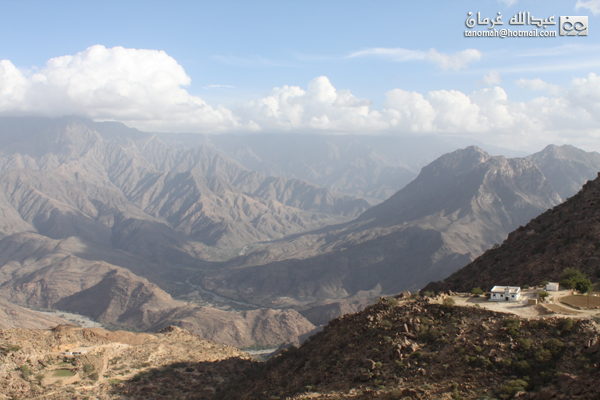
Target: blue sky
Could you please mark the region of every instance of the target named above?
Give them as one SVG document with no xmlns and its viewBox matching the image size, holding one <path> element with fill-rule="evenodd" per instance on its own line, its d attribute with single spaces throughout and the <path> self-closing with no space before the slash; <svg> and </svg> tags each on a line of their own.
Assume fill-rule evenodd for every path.
<svg viewBox="0 0 600 400">
<path fill-rule="evenodd" d="M 137 2 L 2 1 L 0 19 L 0 115 L 50 115 L 79 114 L 96 119 L 119 120 L 142 130 L 208 132 L 292 131 L 297 132 L 461 135 L 516 148 L 536 150 L 548 143 L 571 143 L 590 150 L 600 150 L 600 1 L 439 1 L 413 2 L 389 1 L 209 1 Z M 515 37 L 511 38 L 465 37 L 467 12 L 494 19 L 500 11 L 505 28 L 531 30 L 508 25 L 509 18 L 522 10 L 536 17 L 588 16 L 590 34 L 585 37 Z M 558 31 L 557 25 L 545 29 Z"/>
</svg>

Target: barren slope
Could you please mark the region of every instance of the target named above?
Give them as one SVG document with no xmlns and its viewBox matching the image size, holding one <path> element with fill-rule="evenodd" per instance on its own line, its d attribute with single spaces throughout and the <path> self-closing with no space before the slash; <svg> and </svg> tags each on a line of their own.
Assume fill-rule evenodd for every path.
<svg viewBox="0 0 600 400">
<path fill-rule="evenodd" d="M 344 298 L 368 291 L 372 297 L 382 293 L 393 293 L 406 289 L 417 289 L 436 276 L 447 276 L 505 237 L 515 227 L 561 201 L 535 164 L 523 159 L 508 160 L 502 157 L 492 157 L 478 148 L 470 147 L 441 157 L 422 170 L 420 176 L 385 202 L 368 210 L 353 222 L 291 237 L 285 240 L 266 245 L 228 263 L 227 268 L 208 273 L 202 282 L 204 286 L 223 295 L 266 305 L 286 304 L 286 297 L 302 302 L 309 302 L 335 298 Z"/>
</svg>

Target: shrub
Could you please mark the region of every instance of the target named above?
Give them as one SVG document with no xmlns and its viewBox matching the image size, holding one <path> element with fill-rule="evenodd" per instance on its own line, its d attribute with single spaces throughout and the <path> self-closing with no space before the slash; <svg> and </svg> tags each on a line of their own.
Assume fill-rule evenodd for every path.
<svg viewBox="0 0 600 400">
<path fill-rule="evenodd" d="M 478 297 L 484 293 L 482 289 L 478 287 L 471 289 L 471 294 L 475 296 L 476 297 Z"/>
<path fill-rule="evenodd" d="M 560 319 L 558 322 L 558 327 L 561 332 L 569 331 L 573 328 L 574 324 L 574 320 L 570 318 L 566 317 L 568 318 Z"/>
<path fill-rule="evenodd" d="M 0 349 L 1 352 L 6 354 L 19 351 L 21 348 L 21 346 L 17 345 L 10 344 L 6 344 L 4 348 Z"/>
<path fill-rule="evenodd" d="M 23 365 L 19 367 L 19 369 L 24 379 L 28 379 L 31 374 L 31 372 L 28 365 Z"/>
<path fill-rule="evenodd" d="M 87 363 L 83 365 L 83 371 L 87 374 L 88 374 L 92 373 L 95 369 L 95 367 L 91 364 Z"/>
<path fill-rule="evenodd" d="M 515 395 L 517 393 L 521 391 L 525 391 L 528 385 L 526 381 L 519 379 L 515 380 L 512 380 L 508 382 L 508 384 L 503 386 L 500 390 L 500 392 L 507 395 L 511 397 Z"/>
<path fill-rule="evenodd" d="M 527 361 L 523 360 L 522 361 L 518 361 L 513 364 L 514 366 L 515 371 L 521 376 L 530 374 L 531 368 L 531 367 Z"/>
<path fill-rule="evenodd" d="M 544 320 L 533 320 L 532 322 L 531 320 L 529 325 L 531 329 L 538 329 L 542 330 L 548 327 L 548 323 Z"/>
<path fill-rule="evenodd" d="M 389 329 L 393 327 L 393 322 L 389 320 L 386 319 L 386 320 L 381 321 L 381 326 L 384 328 Z"/>
<path fill-rule="evenodd" d="M 518 344 L 521 349 L 526 351 L 530 349 L 532 344 L 532 342 L 530 339 L 522 338 L 518 340 Z"/>
<path fill-rule="evenodd" d="M 513 328 L 518 329 L 519 327 L 519 320 L 514 318 L 505 318 L 503 321 L 503 326 L 506 328 Z"/>
<path fill-rule="evenodd" d="M 550 294 L 546 291 L 544 290 L 540 290 L 542 291 L 538 292 L 538 298 L 539 296 L 540 300 L 545 301 L 545 300 L 549 295 Z"/>
<path fill-rule="evenodd" d="M 448 297 L 444 299 L 442 303 L 445 308 L 449 310 L 453 308 L 455 305 L 455 300 L 450 297 Z"/>
<path fill-rule="evenodd" d="M 399 300 L 393 297 L 388 297 L 388 306 L 390 309 L 395 307 L 399 304 Z"/>
<path fill-rule="evenodd" d="M 564 347 L 564 343 L 558 339 L 554 338 L 550 338 L 544 343 L 544 347 L 549 350 L 552 354 L 553 356 L 557 356 L 558 355 L 563 351 Z"/>
<path fill-rule="evenodd" d="M 552 358 L 552 354 L 549 350 L 542 348 L 536 348 L 534 351 L 534 357 L 536 361 L 541 363 L 545 363 L 549 362 Z"/>
</svg>

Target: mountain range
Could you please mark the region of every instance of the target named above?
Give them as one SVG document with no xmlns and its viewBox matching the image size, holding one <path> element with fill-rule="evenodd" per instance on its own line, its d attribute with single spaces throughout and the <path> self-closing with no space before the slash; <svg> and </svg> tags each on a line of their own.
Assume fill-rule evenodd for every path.
<svg viewBox="0 0 600 400">
<path fill-rule="evenodd" d="M 228 262 L 225 267 L 203 274 L 203 286 L 222 295 L 272 307 L 282 304 L 308 304 L 328 299 L 343 299 L 368 293 L 371 297 L 418 289 L 437 276 L 446 276 L 465 265 L 496 243 L 501 243 L 509 232 L 547 209 L 560 203 L 561 198 L 536 165 L 529 159 L 507 159 L 501 156 L 493 157 L 476 147 L 468 147 L 445 155 L 423 168 L 418 177 L 385 202 L 371 208 L 353 221 L 268 243 Z"/>
<path fill-rule="evenodd" d="M 415 178 L 423 167 L 442 155 L 460 148 L 475 144 L 487 150 L 490 154 L 511 157 L 527 156 L 527 153 L 489 145 L 460 137 L 348 135 L 319 135 L 287 133 L 258 133 L 241 135 L 227 134 L 218 135 L 180 134 L 157 134 L 161 139 L 175 147 L 190 148 L 205 145 L 236 160 L 247 168 L 271 176 L 281 176 L 289 178 L 299 178 L 329 189 L 366 199 L 372 204 L 377 204 L 387 199 Z"/>
<path fill-rule="evenodd" d="M 40 309 L 58 309 L 87 315 L 108 326 L 151 331 L 175 324 L 215 341 L 240 346 L 279 344 L 305 334 L 340 313 L 356 311 L 380 295 L 421 287 L 428 282 L 446 277 L 506 237 L 508 233 L 574 193 L 575 187 L 597 172 L 600 156 L 568 146 L 551 146 L 529 157 L 508 159 L 471 147 L 451 152 L 424 166 L 419 175 L 387 200 L 376 196 L 404 183 L 398 180 L 387 188 L 381 179 L 396 174 L 364 161 L 367 153 L 374 160 L 393 153 L 393 149 L 369 148 L 362 137 L 309 139 L 318 153 L 302 152 L 307 158 L 286 156 L 299 141 L 265 143 L 265 136 L 248 137 L 199 135 L 203 144 L 193 146 L 175 134 L 169 141 L 164 136 L 141 132 L 114 122 L 97 122 L 75 117 L 56 118 L 0 118 L 0 300 L 19 306 Z M 293 175 L 302 175 L 315 180 L 318 175 L 331 178 L 327 185 L 345 190 L 344 194 Z M 333 154 L 307 175 L 306 168 L 325 149 Z M 403 162 L 397 157 L 394 166 L 412 170 L 419 162 L 414 154 Z M 248 157 L 254 151 L 256 164 L 275 177 L 247 168 Z M 341 184 L 354 176 L 365 185 Z M 388 138 L 373 140 L 377 143 L 397 143 Z M 353 168 L 364 169 L 358 176 Z"/>
</svg>

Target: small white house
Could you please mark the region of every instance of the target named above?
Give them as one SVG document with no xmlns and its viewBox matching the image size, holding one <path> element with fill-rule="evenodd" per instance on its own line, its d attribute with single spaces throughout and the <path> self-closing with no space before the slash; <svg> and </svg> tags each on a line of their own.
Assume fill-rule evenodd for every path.
<svg viewBox="0 0 600 400">
<path fill-rule="evenodd" d="M 522 295 L 520 287 L 500 286 L 494 286 L 491 291 L 490 301 L 517 301 L 521 300 Z"/>
<path fill-rule="evenodd" d="M 555 282 L 548 282 L 545 288 L 546 291 L 558 291 L 559 289 L 559 283 Z"/>
</svg>

